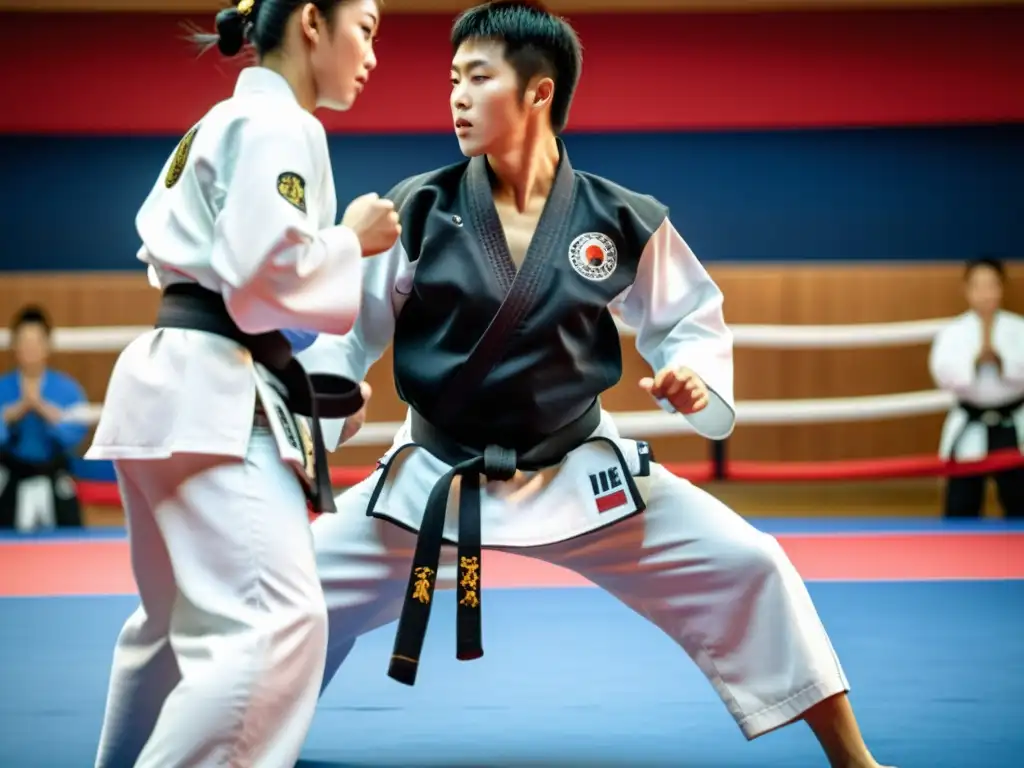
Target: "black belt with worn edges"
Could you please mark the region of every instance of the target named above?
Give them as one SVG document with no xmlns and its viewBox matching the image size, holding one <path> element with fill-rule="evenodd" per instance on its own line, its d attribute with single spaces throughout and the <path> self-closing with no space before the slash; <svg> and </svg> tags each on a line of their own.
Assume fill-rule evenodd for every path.
<svg viewBox="0 0 1024 768">
<path fill-rule="evenodd" d="M 411 443 L 403 448 L 421 447 L 451 466 L 450 470 L 437 481 L 430 492 L 420 527 L 408 586 L 399 620 L 394 649 L 388 672 L 390 678 L 407 685 L 414 686 L 429 618 L 440 562 L 449 492 L 455 477 L 460 478 L 456 595 L 457 603 L 457 660 L 473 660 L 483 656 L 481 613 L 481 551 L 482 547 L 480 477 L 500 481 L 511 479 L 517 471 L 538 471 L 558 464 L 574 449 L 591 440 L 604 440 L 613 447 L 623 467 L 628 466 L 614 441 L 590 437 L 601 423 L 600 403 L 596 401 L 583 415 L 520 455 L 508 448 L 492 445 L 479 450 L 455 442 L 413 410 L 411 414 Z M 645 504 L 630 472 L 624 472 L 626 484 L 640 512 Z M 386 466 L 368 506 L 373 511 L 392 461 Z"/>
<path fill-rule="evenodd" d="M 358 412 L 364 406 L 359 384 L 343 377 L 325 374 L 308 374 L 295 358 L 290 344 L 284 335 L 277 331 L 254 335 L 243 332 L 230 316 L 221 295 L 193 283 L 172 284 L 164 289 L 155 327 L 194 330 L 230 339 L 248 350 L 256 361 L 269 370 L 286 389 L 288 406 L 292 412 L 310 418 L 314 457 L 315 481 L 307 492 L 315 511 L 330 513 L 336 512 L 330 479 L 327 455 L 320 424 L 320 418 L 345 418 Z"/>
</svg>

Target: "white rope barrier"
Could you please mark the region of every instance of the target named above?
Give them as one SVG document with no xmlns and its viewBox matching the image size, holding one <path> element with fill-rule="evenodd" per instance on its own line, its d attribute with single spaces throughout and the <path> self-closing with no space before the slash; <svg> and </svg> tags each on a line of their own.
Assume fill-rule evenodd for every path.
<svg viewBox="0 0 1024 768">
<path fill-rule="evenodd" d="M 891 346 L 906 346 L 931 343 L 935 336 L 952 318 L 908 322 L 847 325 L 795 325 L 791 326 L 740 324 L 730 326 L 734 337 L 734 346 L 748 348 L 793 349 L 833 349 L 872 348 Z M 634 331 L 617 319 L 617 324 L 622 335 L 630 336 L 635 335 Z"/>
<path fill-rule="evenodd" d="M 737 425 L 752 425 L 812 423 L 832 423 L 899 418 L 945 412 L 954 402 L 952 395 L 941 391 L 923 391 L 890 395 L 841 398 L 743 401 L 737 404 Z M 612 413 L 613 418 L 621 433 L 627 437 L 660 437 L 690 434 L 694 431 L 684 418 L 655 410 Z M 400 422 L 367 423 L 347 445 L 389 445 L 400 427 Z M 98 420 L 102 405 L 89 404 L 66 411 L 64 419 L 92 426 Z"/>
<path fill-rule="evenodd" d="M 730 326 L 733 333 L 735 346 L 750 348 L 795 349 L 842 349 L 925 344 L 930 343 L 936 334 L 951 318 L 918 321 L 848 325 L 803 325 L 793 326 L 738 324 Z M 53 349 L 59 352 L 119 352 L 129 343 L 143 333 L 150 330 L 150 326 L 97 326 L 93 327 L 57 328 L 53 335 Z M 9 348 L 10 332 L 3 328 L 0 332 L 0 350 Z M 628 336 L 636 335 L 634 331 L 616 318 L 616 322 L 622 334 Z"/>
<path fill-rule="evenodd" d="M 746 401 L 737 404 L 737 424 L 744 425 L 830 423 L 898 418 L 944 412 L 954 403 L 953 395 L 940 391 L 924 391 L 889 395 L 842 398 Z M 911 322 L 850 325 L 798 326 L 732 325 L 736 346 L 784 349 L 876 347 L 928 343 L 950 319 L 937 319 Z M 146 326 L 98 326 L 56 329 L 53 338 L 54 350 L 62 352 L 117 352 L 150 328 Z M 621 433 L 630 437 L 654 437 L 686 434 L 694 432 L 685 419 L 656 410 L 614 413 L 613 417 Z M 399 422 L 367 423 L 349 444 L 355 445 L 388 445 L 401 426 Z M 92 426 L 98 422 L 103 405 L 90 403 L 69 410 L 65 415 L 66 421 Z M 0 329 L 0 349 L 8 348 L 10 340 L 8 331 Z M 633 331 L 619 322 L 620 330 L 629 336 Z"/>
</svg>

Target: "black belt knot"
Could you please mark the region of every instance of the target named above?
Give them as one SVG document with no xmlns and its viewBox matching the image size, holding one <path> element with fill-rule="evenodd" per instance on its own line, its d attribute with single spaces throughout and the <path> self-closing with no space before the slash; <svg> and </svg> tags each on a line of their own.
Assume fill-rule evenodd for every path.
<svg viewBox="0 0 1024 768">
<path fill-rule="evenodd" d="M 1024 398 L 1019 398 L 1012 401 L 989 407 L 983 407 L 965 402 L 959 402 L 958 406 L 966 413 L 968 423 L 975 423 L 980 422 L 991 428 L 997 426 L 1003 421 L 1013 418 L 1015 412 L 1024 406 Z"/>
<path fill-rule="evenodd" d="M 516 475 L 518 457 L 514 450 L 492 445 L 485 448 L 483 459 L 483 473 L 489 480 L 506 481 L 511 479 Z"/>
<path fill-rule="evenodd" d="M 1012 419 L 1016 411 L 1024 406 L 1024 398 L 1019 398 L 1013 401 L 990 407 L 982 407 L 966 402 L 958 402 L 957 406 L 964 411 L 966 419 L 962 427 L 956 434 L 951 442 L 949 456 L 955 460 L 960 442 L 972 424 L 979 423 L 985 426 L 990 431 L 997 428 L 1005 421 Z"/>
<path fill-rule="evenodd" d="M 388 675 L 402 684 L 414 685 L 431 610 L 440 561 L 449 493 L 456 478 L 460 479 L 458 508 L 456 656 L 461 661 L 483 657 L 481 607 L 482 545 L 480 483 L 481 475 L 492 481 L 508 481 L 519 471 L 537 471 L 560 462 L 569 452 L 585 442 L 600 424 L 600 404 L 595 401 L 581 416 L 524 454 L 496 445 L 488 445 L 481 451 L 458 444 L 415 412 L 412 412 L 412 441 L 449 464 L 452 468 L 431 488 L 420 527 L 406 597 L 400 617 Z"/>
</svg>

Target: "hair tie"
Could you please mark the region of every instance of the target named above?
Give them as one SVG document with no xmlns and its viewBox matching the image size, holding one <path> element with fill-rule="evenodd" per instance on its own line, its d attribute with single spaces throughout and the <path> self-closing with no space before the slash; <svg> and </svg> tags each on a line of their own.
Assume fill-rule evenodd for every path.
<svg viewBox="0 0 1024 768">
<path fill-rule="evenodd" d="M 255 0 L 240 0 L 237 6 L 238 12 L 244 17 L 248 17 L 252 10 L 255 4 Z"/>
</svg>

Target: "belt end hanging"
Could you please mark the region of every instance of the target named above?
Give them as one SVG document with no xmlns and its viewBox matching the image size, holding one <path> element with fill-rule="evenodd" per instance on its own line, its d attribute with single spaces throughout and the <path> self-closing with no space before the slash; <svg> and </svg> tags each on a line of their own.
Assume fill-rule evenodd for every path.
<svg viewBox="0 0 1024 768">
<path fill-rule="evenodd" d="M 456 658 L 461 661 L 470 661 L 483 657 L 481 605 L 482 575 L 482 547 L 480 487 L 480 475 L 474 471 L 463 476 L 460 496 L 458 562 L 456 591 L 457 599 L 456 631 L 457 635 Z"/>
<path fill-rule="evenodd" d="M 482 631 L 480 589 L 481 585 L 480 554 L 479 548 L 466 550 L 460 547 L 457 592 L 458 597 L 456 622 L 457 626 L 457 639 L 456 658 L 461 661 L 469 661 L 481 658 L 484 654 L 482 647 Z M 468 555 L 462 553 L 466 551 L 472 552 Z"/>
<path fill-rule="evenodd" d="M 388 672 L 388 676 L 397 682 L 411 687 L 415 685 L 419 663 L 418 659 L 414 659 L 396 654 L 391 657 Z"/>
<path fill-rule="evenodd" d="M 431 552 L 431 566 L 423 566 L 414 564 L 407 593 L 400 617 L 393 651 L 388 670 L 388 676 L 400 683 L 410 686 L 415 686 L 421 652 L 429 620 L 431 604 L 433 598 L 437 568 L 438 553 Z"/>
</svg>

